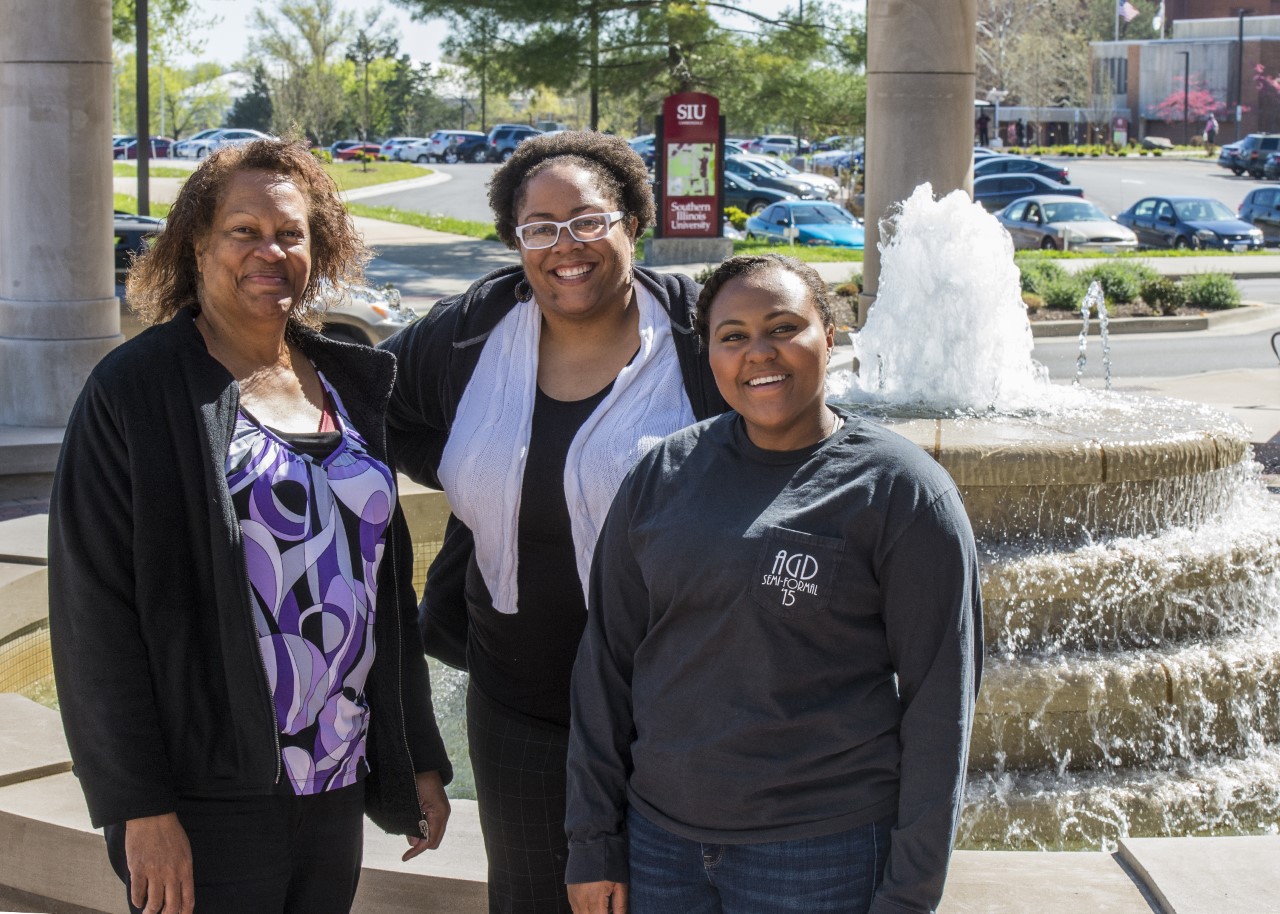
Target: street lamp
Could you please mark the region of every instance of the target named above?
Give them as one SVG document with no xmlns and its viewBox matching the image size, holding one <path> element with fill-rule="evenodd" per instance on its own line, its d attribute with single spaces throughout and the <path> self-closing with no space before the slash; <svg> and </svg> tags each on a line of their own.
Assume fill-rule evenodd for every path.
<svg viewBox="0 0 1280 914">
<path fill-rule="evenodd" d="M 1183 110 L 1184 132 L 1184 145 L 1189 145 L 1189 122 L 1188 118 L 1189 98 L 1189 51 L 1175 52 L 1184 57 L 1184 101 Z"/>
<path fill-rule="evenodd" d="M 1000 102 L 1008 95 L 1008 90 L 1003 90 L 992 87 L 986 94 L 986 100 L 994 106 L 994 114 L 993 123 L 994 131 L 993 135 L 998 138 L 1000 137 L 999 118 L 999 110 Z"/>
<path fill-rule="evenodd" d="M 1238 58 L 1238 65 L 1236 75 L 1236 120 L 1235 139 L 1241 139 L 1242 121 L 1242 89 L 1244 64 L 1243 49 L 1244 27 L 1244 17 L 1253 12 L 1251 8 L 1236 8 L 1235 11 L 1238 17 L 1238 40 L 1237 44 Z"/>
</svg>

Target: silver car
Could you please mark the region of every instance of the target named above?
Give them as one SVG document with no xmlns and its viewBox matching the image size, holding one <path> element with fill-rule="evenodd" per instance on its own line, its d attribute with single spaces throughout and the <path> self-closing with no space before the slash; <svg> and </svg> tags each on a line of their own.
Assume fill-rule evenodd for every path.
<svg viewBox="0 0 1280 914">
<path fill-rule="evenodd" d="M 400 292 L 389 284 L 380 288 L 364 285 L 348 285 L 322 290 L 320 294 L 321 306 L 324 312 L 324 334 L 332 339 L 369 345 L 375 345 L 417 320 L 419 315 L 412 309 L 402 304 Z"/>
<path fill-rule="evenodd" d="M 1017 249 L 1073 250 L 1111 253 L 1137 250 L 1137 238 L 1133 231 L 1110 218 L 1094 204 L 1075 196 L 1055 195 L 1038 195 L 1019 198 L 995 215 L 1010 234 Z"/>
</svg>

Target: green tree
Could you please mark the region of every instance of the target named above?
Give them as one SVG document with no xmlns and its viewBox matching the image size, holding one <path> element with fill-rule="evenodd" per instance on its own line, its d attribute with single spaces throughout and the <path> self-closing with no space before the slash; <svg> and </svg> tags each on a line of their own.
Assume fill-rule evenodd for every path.
<svg viewBox="0 0 1280 914">
<path fill-rule="evenodd" d="M 270 90 L 265 67 L 259 62 L 253 69 L 253 81 L 248 91 L 237 99 L 226 116 L 226 123 L 239 127 L 259 130 L 265 132 L 271 130 L 273 123 L 273 109 Z"/>
<path fill-rule="evenodd" d="M 261 6 L 255 9 L 251 23 L 256 34 L 249 49 L 272 64 L 268 71 L 280 73 L 271 82 L 273 132 L 283 135 L 298 128 L 315 142 L 323 144 L 331 140 L 347 120 L 342 69 L 347 64 L 338 62 L 346 37 L 355 30 L 355 17 L 351 12 L 339 11 L 336 0 L 284 0 L 266 12 Z"/>
<path fill-rule="evenodd" d="M 361 85 L 360 128 L 360 139 L 368 140 L 371 121 L 370 95 L 371 65 L 378 61 L 394 60 L 398 51 L 398 42 L 390 24 L 379 22 L 381 10 L 376 8 L 368 13 L 364 23 L 356 32 L 346 51 L 346 59 L 355 65 Z"/>
</svg>

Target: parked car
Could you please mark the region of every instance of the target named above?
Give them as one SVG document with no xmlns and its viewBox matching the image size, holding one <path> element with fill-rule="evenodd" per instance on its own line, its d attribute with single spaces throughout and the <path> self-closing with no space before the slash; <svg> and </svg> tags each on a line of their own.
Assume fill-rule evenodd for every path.
<svg viewBox="0 0 1280 914">
<path fill-rule="evenodd" d="M 1264 244 L 1271 243 L 1280 243 L 1280 188 L 1264 186 L 1251 190 L 1241 203 L 1237 213 L 1239 219 L 1250 224 L 1262 231 Z"/>
<path fill-rule="evenodd" d="M 750 151 L 757 154 L 769 154 L 789 157 L 809 151 L 809 144 L 793 135 L 761 135 L 751 142 Z"/>
<path fill-rule="evenodd" d="M 859 136 L 834 135 L 812 144 L 812 151 L 817 152 L 840 150 L 849 151 L 862 151 L 864 147 L 864 138 Z"/>
<path fill-rule="evenodd" d="M 485 163 L 488 159 L 488 139 L 487 134 L 482 134 L 477 137 L 468 138 L 459 143 L 453 150 L 457 161 L 477 163 Z M 449 161 L 447 152 L 445 161 Z"/>
<path fill-rule="evenodd" d="M 1253 133 L 1234 143 L 1222 146 L 1219 154 L 1218 165 L 1239 176 L 1246 172 L 1256 178 L 1261 178 L 1264 173 L 1265 160 L 1270 153 L 1280 151 L 1280 134 Z"/>
<path fill-rule="evenodd" d="M 1062 184 L 1069 184 L 1069 171 L 1066 166 L 1023 156 L 1001 155 L 987 157 L 974 163 L 974 178 L 995 174 L 1038 174 Z"/>
<path fill-rule="evenodd" d="M 740 156 L 743 160 L 757 165 L 779 176 L 810 185 L 818 193 L 814 195 L 830 199 L 834 198 L 840 188 L 840 183 L 834 178 L 812 172 L 802 172 L 786 161 L 775 157 L 750 153 Z"/>
<path fill-rule="evenodd" d="M 989 211 L 995 212 L 1002 209 L 1021 197 L 1045 194 L 1060 194 L 1083 198 L 1082 188 L 1062 184 L 1037 174 L 1030 173 L 1011 175 L 999 174 L 976 178 L 973 183 L 973 199 Z"/>
<path fill-rule="evenodd" d="M 375 143 L 358 143 L 340 150 L 335 156 L 335 160 L 342 161 L 354 161 L 359 154 L 363 153 L 374 159 L 381 158 L 382 145 Z"/>
<path fill-rule="evenodd" d="M 794 239 L 795 243 L 818 246 L 835 246 L 862 249 L 864 245 L 864 228 L 853 215 L 839 205 L 823 201 L 790 201 L 773 204 L 757 215 L 750 217 L 746 224 L 746 237 L 785 242 Z"/>
<path fill-rule="evenodd" d="M 139 215 L 116 210 L 113 214 L 114 218 L 114 266 L 115 280 L 117 284 L 123 283 L 130 268 L 134 257 L 142 253 L 148 240 L 154 237 L 163 230 L 165 223 L 163 219 Z"/>
<path fill-rule="evenodd" d="M 1240 219 L 1224 204 L 1211 198 L 1184 196 L 1145 197 L 1116 217 L 1118 222 L 1133 229 L 1141 247 L 1164 248 L 1205 248 L 1235 251 L 1257 250 L 1263 247 L 1263 234 L 1261 230 Z"/>
<path fill-rule="evenodd" d="M 511 124 L 498 124 L 493 127 L 488 136 L 487 156 L 489 161 L 498 162 L 505 162 L 510 158 L 519 143 L 533 136 L 540 135 L 541 131 L 527 125 Z"/>
<path fill-rule="evenodd" d="M 725 171 L 724 178 L 724 203 L 726 207 L 732 206 L 751 215 L 758 214 L 771 204 L 785 200 L 793 200 L 798 199 L 796 195 L 789 192 L 756 185 L 741 176 Z"/>
<path fill-rule="evenodd" d="M 174 141 L 165 137 L 151 137 L 150 144 L 150 158 L 171 158 L 171 152 Z M 113 158 L 118 159 L 136 159 L 138 155 L 138 146 L 137 139 L 131 137 L 124 143 L 113 148 Z"/>
<path fill-rule="evenodd" d="M 328 148 L 331 157 L 337 160 L 340 152 L 353 146 L 359 145 L 361 141 L 357 139 L 344 139 L 333 142 Z"/>
<path fill-rule="evenodd" d="M 648 134 L 636 137 L 628 141 L 630 147 L 639 154 L 647 167 L 653 170 L 655 163 L 656 154 L 655 147 L 656 138 L 654 134 Z"/>
<path fill-rule="evenodd" d="M 485 133 L 478 131 L 454 130 L 437 130 L 424 142 L 404 149 L 404 158 L 423 163 L 424 149 L 426 160 L 438 162 L 454 163 L 461 160 L 465 160 L 458 150 L 460 146 L 477 139 L 483 142 L 488 137 Z"/>
<path fill-rule="evenodd" d="M 767 187 L 791 193 L 802 199 L 811 199 L 825 196 L 824 191 L 818 189 L 811 183 L 781 176 L 757 163 L 750 161 L 742 155 L 726 155 L 724 165 L 725 174 L 735 174 L 758 186 Z"/>
<path fill-rule="evenodd" d="M 1112 253 L 1137 250 L 1137 238 L 1133 231 L 1111 219 L 1092 202 L 1065 195 L 1039 195 L 1018 199 L 998 213 L 997 218 L 1010 234 L 1016 249 L 1073 250 Z"/>
<path fill-rule="evenodd" d="M 196 157 L 194 149 L 203 141 L 208 140 L 223 132 L 226 128 L 210 128 L 200 131 L 187 138 L 176 143 L 171 151 L 172 157 L 189 158 Z"/>
<path fill-rule="evenodd" d="M 388 285 L 382 288 L 353 284 L 322 289 L 319 294 L 323 310 L 324 334 L 332 339 L 374 346 L 418 319 L 419 314 L 402 304 L 399 291 Z"/>
<path fill-rule="evenodd" d="M 273 139 L 270 135 L 256 130 L 245 128 L 226 128 L 215 135 L 203 140 L 193 143 L 193 155 L 197 158 L 203 158 L 212 152 L 224 147 L 244 144 L 261 139 Z"/>
<path fill-rule="evenodd" d="M 403 147 L 416 143 L 422 142 L 425 138 L 419 137 L 399 136 L 386 139 L 381 145 L 381 156 L 388 161 L 393 161 L 399 159 L 398 151 Z"/>
</svg>

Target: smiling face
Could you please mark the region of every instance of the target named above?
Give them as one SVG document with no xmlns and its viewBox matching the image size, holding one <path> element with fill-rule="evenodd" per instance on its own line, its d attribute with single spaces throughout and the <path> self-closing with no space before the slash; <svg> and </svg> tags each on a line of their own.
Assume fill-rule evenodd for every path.
<svg viewBox="0 0 1280 914">
<path fill-rule="evenodd" d="M 719 389 L 730 406 L 742 416 L 751 442 L 766 450 L 794 450 L 816 443 L 827 433 L 828 413 L 823 392 L 829 354 L 834 342 L 834 327 L 825 324 L 806 284 L 797 276 L 784 268 L 771 268 L 731 279 L 717 292 L 708 312 L 710 364 Z"/>
<path fill-rule="evenodd" d="M 310 276 L 311 254 L 307 201 L 300 189 L 285 176 L 261 170 L 248 170 L 235 173 L 229 178 L 206 236 L 196 242 L 197 267 L 200 274 L 200 305 L 207 318 L 242 325 L 278 326 L 286 321 L 291 310 L 301 301 Z"/>
<path fill-rule="evenodd" d="M 608 314 L 615 308 L 625 308 L 630 299 L 634 240 L 634 220 L 626 217 L 601 239 L 587 243 L 577 241 L 563 228 L 554 246 L 532 250 L 520 247 L 521 263 L 538 304 L 547 319 L 588 320 Z M 567 163 L 549 167 L 528 180 L 516 200 L 516 224 L 540 221 L 566 221 L 587 213 L 608 213 L 621 209 L 621 202 L 602 192 L 594 175 L 580 166 Z"/>
</svg>

